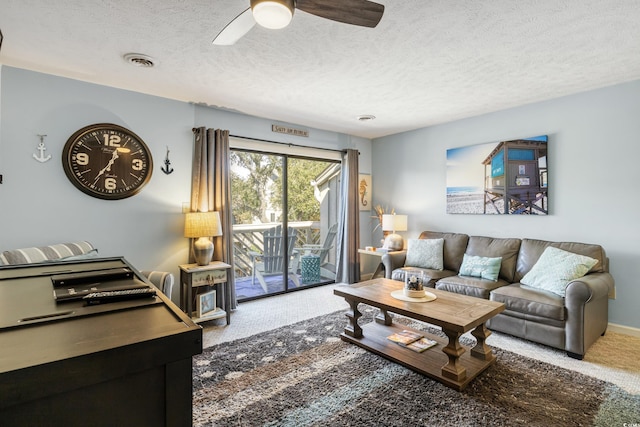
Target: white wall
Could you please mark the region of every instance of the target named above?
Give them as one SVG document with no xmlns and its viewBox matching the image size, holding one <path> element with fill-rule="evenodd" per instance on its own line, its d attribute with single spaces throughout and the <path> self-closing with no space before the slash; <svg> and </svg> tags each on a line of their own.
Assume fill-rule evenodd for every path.
<svg viewBox="0 0 640 427">
<path fill-rule="evenodd" d="M 450 123 L 373 140 L 374 202 L 394 207 L 397 213 L 409 214 L 409 230 L 402 234 L 407 238 L 416 238 L 422 230 L 448 231 L 499 237 L 521 237 L 602 244 L 610 259 L 610 269 L 616 281 L 617 299 L 610 300 L 609 323 L 640 328 L 640 285 L 640 227 L 637 222 L 640 215 L 640 142 L 640 80 L 629 83 Z M 550 216 L 446 215 L 446 149 L 533 136 L 549 134 L 549 198 Z"/>
<path fill-rule="evenodd" d="M 188 240 L 183 237 L 182 203 L 190 201 L 190 181 L 193 140 L 192 128 L 202 126 L 228 129 L 234 135 L 334 149 L 357 148 L 361 153 L 361 170 L 369 174 L 371 168 L 371 144 L 369 140 L 310 128 L 308 139 L 271 133 L 271 121 L 245 115 L 29 71 L 2 65 L 0 69 L 0 112 L 0 173 L 5 178 L 0 187 L 0 251 L 22 247 L 37 246 L 80 240 L 90 240 L 103 256 L 123 256 L 139 269 L 155 269 L 173 272 L 178 278 L 178 265 L 186 263 L 188 258 Z M 125 200 L 107 201 L 85 195 L 73 186 L 64 173 L 61 162 L 62 149 L 69 136 L 85 125 L 102 122 L 119 124 L 138 134 L 148 145 L 153 155 L 154 169 L 152 178 L 139 194 Z M 52 160 L 40 164 L 32 158 L 39 141 L 38 134 L 46 134 L 45 143 Z M 160 169 L 163 165 L 168 145 L 174 173 L 166 176 Z"/>
</svg>

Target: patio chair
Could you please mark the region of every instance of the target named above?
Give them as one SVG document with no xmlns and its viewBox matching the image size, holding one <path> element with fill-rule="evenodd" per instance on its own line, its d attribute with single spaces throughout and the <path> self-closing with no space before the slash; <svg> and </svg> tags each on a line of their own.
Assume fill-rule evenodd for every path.
<svg viewBox="0 0 640 427">
<path fill-rule="evenodd" d="M 337 222 L 329 228 L 322 244 L 305 244 L 298 248 L 294 249 L 293 254 L 292 268 L 295 273 L 299 267 L 300 260 L 300 256 L 308 252 L 319 255 L 320 259 L 320 271 L 321 277 L 327 277 L 325 278 L 335 279 L 335 272 L 331 268 L 336 269 L 328 263 L 328 256 L 330 251 L 333 247 L 334 242 L 337 232 Z"/>
<path fill-rule="evenodd" d="M 282 275 L 284 264 L 284 248 L 282 230 L 282 225 L 277 226 L 263 231 L 263 252 L 250 251 L 249 254 L 251 258 L 252 268 L 252 285 L 255 285 L 256 277 L 266 294 L 268 292 L 265 276 Z M 286 255 L 291 259 L 296 239 L 296 229 L 288 227 L 288 252 Z M 300 285 L 297 274 L 289 268 L 288 276 L 296 286 Z"/>
</svg>

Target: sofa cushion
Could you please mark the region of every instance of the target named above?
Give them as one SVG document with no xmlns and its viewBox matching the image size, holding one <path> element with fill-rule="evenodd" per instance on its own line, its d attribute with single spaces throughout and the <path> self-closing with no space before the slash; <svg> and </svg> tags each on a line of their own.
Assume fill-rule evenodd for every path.
<svg viewBox="0 0 640 427">
<path fill-rule="evenodd" d="M 464 254 L 463 258 L 463 262 L 460 268 L 460 276 L 468 276 L 481 278 L 494 281 L 497 281 L 502 259 L 501 257 L 495 257 L 495 258 L 475 256 Z"/>
<path fill-rule="evenodd" d="M 505 304 L 505 312 L 509 311 L 561 321 L 566 320 L 566 312 L 564 304 L 564 298 L 550 292 L 526 287 L 518 283 L 498 288 L 492 291 L 490 295 L 490 300 L 503 303 Z"/>
<path fill-rule="evenodd" d="M 6 265 L 12 265 L 38 263 L 50 261 L 67 260 L 78 259 L 79 256 L 85 256 L 90 257 L 97 255 L 97 251 L 90 242 L 84 241 L 79 242 L 58 244 L 48 246 L 24 248 L 5 251 L 0 254 L 0 260 Z"/>
<path fill-rule="evenodd" d="M 571 242 L 555 242 L 532 239 L 522 239 L 522 242 L 518 257 L 515 276 L 513 282 L 520 282 L 526 273 L 531 270 L 546 248 L 550 246 L 570 252 L 590 257 L 599 261 L 591 270 L 592 273 L 608 272 L 608 261 L 604 250 L 600 245 Z"/>
<path fill-rule="evenodd" d="M 489 299 L 490 292 L 495 289 L 510 284 L 502 279 L 496 281 L 464 276 L 451 276 L 440 279 L 436 282 L 435 287 L 437 289 L 476 297 L 485 299 Z"/>
<path fill-rule="evenodd" d="M 444 239 L 440 238 L 441 239 L 408 239 L 407 252 L 405 266 L 410 267 L 416 267 L 437 270 L 443 270 L 443 253 Z"/>
<path fill-rule="evenodd" d="M 582 277 L 590 271 L 599 261 L 587 256 L 577 254 L 549 246 L 544 251 L 531 270 L 522 278 L 521 283 L 531 287 L 548 291 L 564 297 L 567 284 L 571 281 Z"/>
<path fill-rule="evenodd" d="M 465 253 L 471 255 L 486 257 L 502 257 L 499 277 L 510 283 L 513 283 L 515 268 L 520 247 L 521 240 L 516 238 L 497 238 L 477 236 L 471 236 Z"/>
<path fill-rule="evenodd" d="M 458 272 L 469 240 L 469 236 L 465 234 L 444 232 L 427 231 L 423 231 L 418 238 L 423 239 L 433 239 L 444 238 L 443 254 L 443 269 Z"/>
</svg>

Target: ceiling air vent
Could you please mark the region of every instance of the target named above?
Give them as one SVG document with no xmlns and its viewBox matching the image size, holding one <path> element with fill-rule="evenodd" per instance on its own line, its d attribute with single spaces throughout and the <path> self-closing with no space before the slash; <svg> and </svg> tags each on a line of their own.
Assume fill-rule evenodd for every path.
<svg viewBox="0 0 640 427">
<path fill-rule="evenodd" d="M 141 67 L 150 68 L 155 65 L 153 58 L 146 55 L 134 53 L 128 53 L 123 56 L 124 60 L 136 66 Z"/>
</svg>

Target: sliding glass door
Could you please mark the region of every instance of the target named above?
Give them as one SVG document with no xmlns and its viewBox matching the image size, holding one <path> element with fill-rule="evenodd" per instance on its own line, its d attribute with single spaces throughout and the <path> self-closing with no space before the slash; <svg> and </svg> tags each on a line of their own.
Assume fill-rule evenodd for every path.
<svg viewBox="0 0 640 427">
<path fill-rule="evenodd" d="M 335 281 L 335 242 L 340 164 L 335 162 L 297 157 L 281 154 L 242 150 L 233 150 L 231 155 L 232 171 L 232 205 L 236 294 L 239 301 L 247 300 Z"/>
<path fill-rule="evenodd" d="M 288 158 L 287 213 L 287 221 L 297 230 L 297 237 L 296 246 L 292 254 L 292 270 L 300 279 L 300 286 L 310 286 L 325 283 L 335 282 L 336 237 L 339 194 L 340 163 L 297 158 Z"/>
</svg>

